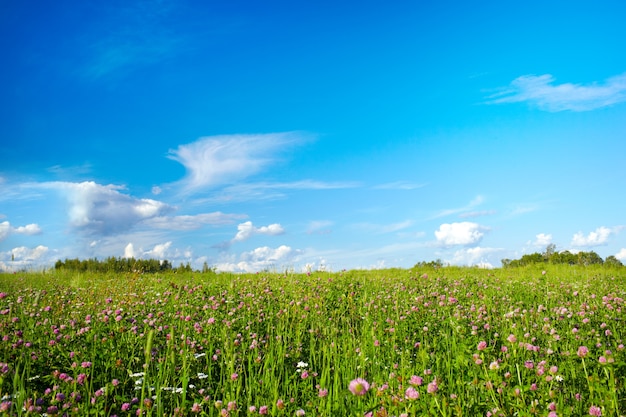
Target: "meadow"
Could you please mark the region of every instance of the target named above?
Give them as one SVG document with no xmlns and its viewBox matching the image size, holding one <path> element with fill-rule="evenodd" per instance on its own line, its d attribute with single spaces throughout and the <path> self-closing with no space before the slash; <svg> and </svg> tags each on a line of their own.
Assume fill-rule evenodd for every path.
<svg viewBox="0 0 626 417">
<path fill-rule="evenodd" d="M 480 269 L 447 267 L 334 272 L 234 274 L 219 273 L 99 274 L 64 271 L 0 274 L 0 414 L 23 416 L 165 416 L 441 416 L 626 416 L 626 358 L 624 347 L 626 268 L 567 266 L 546 266 L 546 271 L 539 268 Z"/>
</svg>

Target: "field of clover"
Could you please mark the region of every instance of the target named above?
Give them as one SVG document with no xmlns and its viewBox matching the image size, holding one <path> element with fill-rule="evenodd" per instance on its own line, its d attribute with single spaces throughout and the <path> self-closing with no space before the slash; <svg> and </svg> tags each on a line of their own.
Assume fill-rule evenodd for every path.
<svg viewBox="0 0 626 417">
<path fill-rule="evenodd" d="M 626 269 L 554 266 L 546 270 L 521 268 L 488 270 L 456 268 L 296 273 L 222 274 L 91 274 L 57 271 L 38 273 L 0 274 L 0 414 L 23 416 L 141 416 L 410 416 L 626 416 L 626 356 L 624 351 L 626 299 Z"/>
</svg>

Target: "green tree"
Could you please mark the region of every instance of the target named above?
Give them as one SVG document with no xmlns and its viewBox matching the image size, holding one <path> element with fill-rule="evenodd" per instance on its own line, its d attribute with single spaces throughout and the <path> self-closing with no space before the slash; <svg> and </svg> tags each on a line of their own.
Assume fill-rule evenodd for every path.
<svg viewBox="0 0 626 417">
<path fill-rule="evenodd" d="M 605 265 L 615 266 L 619 266 L 619 267 L 623 266 L 623 263 L 613 255 L 611 255 L 607 257 L 604 262 Z"/>
</svg>

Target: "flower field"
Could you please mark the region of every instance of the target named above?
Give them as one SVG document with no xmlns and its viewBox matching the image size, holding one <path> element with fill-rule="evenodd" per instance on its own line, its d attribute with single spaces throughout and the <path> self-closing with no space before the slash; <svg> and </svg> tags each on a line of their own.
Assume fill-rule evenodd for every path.
<svg viewBox="0 0 626 417">
<path fill-rule="evenodd" d="M 252 415 L 291 416 L 626 416 L 626 355 L 624 349 L 626 309 L 626 268 L 552 266 L 545 271 L 520 268 L 489 270 L 462 268 L 295 273 L 225 274 L 83 274 L 65 271 L 0 275 L 0 415 L 126 416 L 149 415 L 247 416 Z"/>
</svg>

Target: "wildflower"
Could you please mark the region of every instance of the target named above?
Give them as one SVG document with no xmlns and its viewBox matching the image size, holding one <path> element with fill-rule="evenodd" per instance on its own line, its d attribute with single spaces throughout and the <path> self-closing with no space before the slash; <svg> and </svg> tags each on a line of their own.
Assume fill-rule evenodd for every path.
<svg viewBox="0 0 626 417">
<path fill-rule="evenodd" d="M 279 410 L 281 410 L 285 408 L 285 406 L 284 401 L 282 399 L 278 399 L 276 405 Z"/>
<path fill-rule="evenodd" d="M 487 342 L 485 341 L 480 341 L 477 346 L 477 350 L 481 351 L 486 349 L 487 345 Z"/>
<path fill-rule="evenodd" d="M 326 389 L 319 389 L 318 396 L 318 397 L 322 398 L 327 396 L 328 394 L 328 390 Z"/>
<path fill-rule="evenodd" d="M 122 412 L 123 411 L 127 411 L 129 410 L 131 406 L 130 403 L 123 403 L 121 407 Z"/>
<path fill-rule="evenodd" d="M 299 368 L 306 368 L 308 367 L 308 363 L 301 361 L 297 363 L 296 367 Z"/>
<path fill-rule="evenodd" d="M 423 383 L 423 379 L 419 376 L 414 375 L 410 377 L 409 383 L 412 385 L 417 386 L 421 386 Z"/>
<path fill-rule="evenodd" d="M 410 400 L 414 400 L 419 398 L 419 393 L 414 387 L 410 387 L 406 389 L 405 394 L 405 398 L 409 399 Z"/>
<path fill-rule="evenodd" d="M 427 388 L 427 392 L 430 394 L 434 394 L 438 389 L 437 381 L 435 380 L 432 381 L 432 382 L 428 384 Z"/>
<path fill-rule="evenodd" d="M 350 392 L 354 395 L 358 395 L 361 396 L 363 395 L 369 390 L 370 386 L 368 382 L 365 379 L 361 378 L 356 378 L 350 382 L 349 387 Z"/>
<path fill-rule="evenodd" d="M 490 370 L 495 370 L 499 369 L 499 365 L 497 361 L 492 361 L 494 362 L 491 362 L 489 366 Z"/>
<path fill-rule="evenodd" d="M 262 415 L 267 415 L 268 413 L 268 407 L 264 405 L 259 408 L 259 414 Z"/>
<path fill-rule="evenodd" d="M 301 417 L 305 416 L 306 413 L 305 412 L 303 409 L 299 409 L 296 411 L 296 415 L 297 417 Z"/>
<path fill-rule="evenodd" d="M 236 381 L 238 379 L 238 375 L 237 373 L 233 373 L 231 376 L 231 380 L 234 381 Z"/>
<path fill-rule="evenodd" d="M 234 401 L 230 401 L 227 405 L 227 409 L 230 411 L 235 411 L 237 408 L 236 402 Z"/>
<path fill-rule="evenodd" d="M 580 346 L 578 349 L 577 354 L 579 357 L 584 358 L 589 353 L 589 349 L 585 346 Z"/>
<path fill-rule="evenodd" d="M 600 407 L 595 406 L 591 406 L 589 410 L 589 415 L 594 416 L 602 416 L 602 411 Z"/>
<path fill-rule="evenodd" d="M 248 407 L 248 412 L 252 414 L 256 413 L 257 409 L 257 407 L 253 405 L 252 405 Z"/>
</svg>

